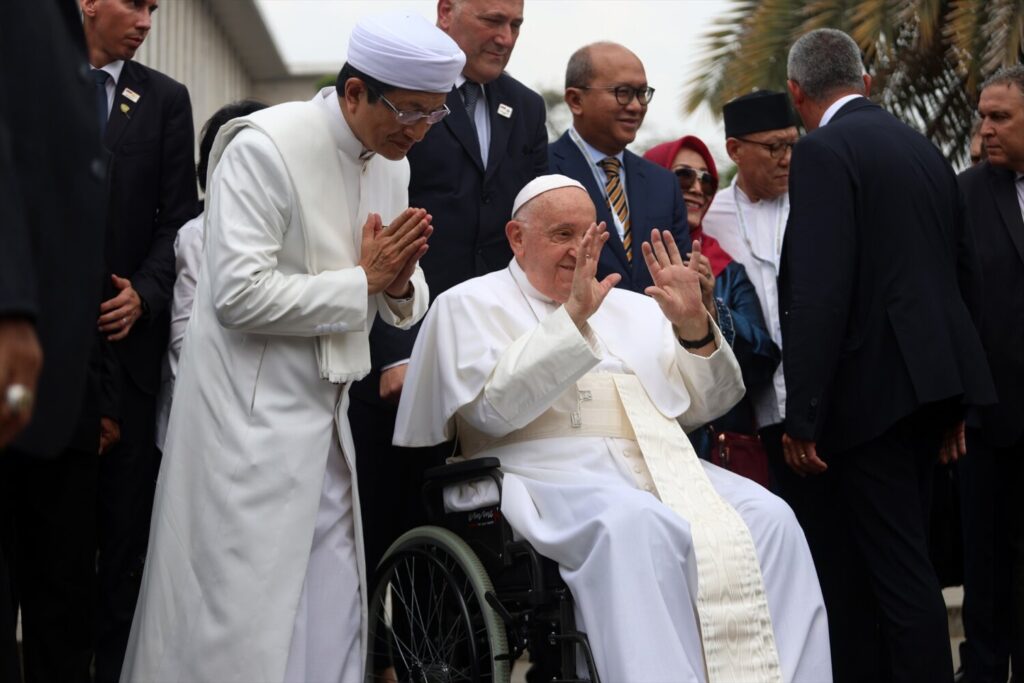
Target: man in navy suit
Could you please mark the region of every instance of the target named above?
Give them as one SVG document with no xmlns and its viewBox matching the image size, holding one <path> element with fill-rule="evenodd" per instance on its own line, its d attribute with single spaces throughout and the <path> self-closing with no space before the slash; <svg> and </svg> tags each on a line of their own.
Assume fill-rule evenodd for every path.
<svg viewBox="0 0 1024 683">
<path fill-rule="evenodd" d="M 796 508 L 814 555 L 829 616 L 835 681 L 950 682 L 952 667 L 945 605 L 927 547 L 929 500 L 934 463 L 941 451 L 948 457 L 961 453 L 964 406 L 989 403 L 994 394 L 985 355 L 967 303 L 974 302 L 977 261 L 952 168 L 932 143 L 864 97 L 871 89 L 856 42 L 840 31 L 823 28 L 800 37 L 788 55 L 788 89 L 808 132 L 794 147 L 790 173 L 790 209 L 779 279 L 787 402 L 783 444 L 786 462 L 818 494 L 816 506 Z"/>
<path fill-rule="evenodd" d="M 197 213 L 192 114 L 187 88 L 159 72 L 131 60 L 150 30 L 156 0 L 80 0 L 89 59 L 95 84 L 96 104 L 104 127 L 103 140 L 111 155 L 108 173 L 106 262 L 111 276 L 96 324 L 113 344 L 122 402 L 121 442 L 101 459 L 98 489 L 99 591 L 96 667 L 96 681 L 117 681 L 139 588 L 147 543 L 151 507 L 160 458 L 155 447 L 155 398 L 160 385 L 161 364 L 169 336 L 169 304 L 175 276 L 173 245 L 178 228 Z"/>
<path fill-rule="evenodd" d="M 976 239 L 984 284 L 979 329 L 997 389 L 999 403 L 981 410 L 967 428 L 967 454 L 958 465 L 964 533 L 964 682 L 1006 681 L 1009 667 L 1019 680 L 1024 667 L 1024 517 L 1019 500 L 1024 487 L 1024 352 L 1024 195 L 1024 66 L 1016 65 L 999 72 L 983 84 L 978 108 L 987 160 L 959 175 L 971 229 Z"/>
<path fill-rule="evenodd" d="M 599 279 L 613 272 L 623 275 L 617 286 L 640 292 L 653 283 L 642 256 L 641 243 L 649 241 L 652 228 L 671 230 L 682 253 L 689 253 L 690 245 L 686 209 L 678 180 L 672 172 L 648 161 L 625 149 L 633 141 L 643 121 L 654 89 L 649 87 L 643 65 L 636 55 L 621 45 L 603 42 L 579 48 L 570 59 L 566 71 L 565 98 L 573 117 L 573 126 L 549 147 L 550 172 L 566 175 L 582 183 L 594 201 L 598 221 L 607 223 L 610 237 L 601 254 L 598 271 Z"/>
<path fill-rule="evenodd" d="M 506 267 L 513 257 L 504 230 L 515 196 L 526 183 L 547 171 L 547 137 L 544 102 L 540 96 L 504 72 L 523 23 L 523 0 L 438 0 L 437 25 L 451 36 L 467 56 L 466 65 L 446 103 L 452 113 L 430 131 L 408 154 L 411 171 L 409 202 L 427 210 L 435 227 L 427 254 L 420 261 L 433 298 L 458 283 Z M 419 493 L 422 471 L 451 452 L 451 446 L 435 448 L 435 455 L 391 446 L 398 397 L 419 326 L 408 332 L 378 323 L 371 332 L 372 372 L 351 388 L 350 420 L 355 441 L 363 512 L 366 562 L 371 572 L 391 542 L 404 530 L 416 524 L 423 517 Z"/>
</svg>

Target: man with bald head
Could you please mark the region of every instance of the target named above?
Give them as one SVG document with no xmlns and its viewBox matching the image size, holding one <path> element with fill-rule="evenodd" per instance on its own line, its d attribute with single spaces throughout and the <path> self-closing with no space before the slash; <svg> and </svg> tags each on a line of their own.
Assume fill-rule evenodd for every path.
<svg viewBox="0 0 1024 683">
<path fill-rule="evenodd" d="M 619 287 L 641 292 L 653 283 L 645 265 L 640 245 L 649 239 L 652 228 L 669 230 L 673 240 L 684 254 L 689 251 L 689 233 L 685 205 L 678 181 L 673 173 L 627 150 L 642 124 L 655 89 L 649 86 L 642 62 L 633 52 L 616 43 L 600 42 L 582 47 L 571 56 L 566 69 L 565 98 L 573 117 L 573 126 L 549 147 L 549 164 L 552 171 L 574 178 L 584 186 L 594 203 L 598 220 L 607 223 L 610 237 L 597 268 L 599 276 L 620 273 Z"/>
<path fill-rule="evenodd" d="M 438 229 L 432 237 L 432 248 L 423 258 L 424 271 L 432 297 L 469 278 L 503 268 L 512 256 L 503 232 L 516 192 L 547 168 L 547 135 L 543 98 L 505 72 L 524 21 L 524 0 L 438 0 L 436 25 L 457 43 L 466 56 L 466 63 L 445 101 L 451 113 L 441 124 L 433 127 L 408 155 L 410 167 L 409 196 L 411 204 L 427 209 Z M 360 480 L 364 486 L 387 493 L 362 500 L 367 525 L 364 530 L 366 557 L 371 570 L 394 539 L 422 517 L 418 495 L 422 471 L 447 454 L 442 447 L 436 457 L 420 451 L 410 452 L 391 446 L 395 412 L 407 365 L 416 336 L 416 329 L 405 331 L 378 323 L 372 331 L 373 369 L 366 379 L 353 385 L 351 415 L 359 458 Z"/>
<path fill-rule="evenodd" d="M 562 175 L 535 178 L 518 196 L 506 232 L 514 257 L 506 269 L 461 284 L 436 299 L 418 336 L 399 410 L 395 443 L 422 447 L 459 436 L 462 458 L 499 457 L 503 471 L 502 514 L 542 554 L 555 560 L 575 599 L 580 628 L 587 632 L 601 679 L 638 682 L 729 680 L 750 682 L 831 680 L 826 618 L 809 552 L 796 520 L 783 502 L 754 483 L 698 459 L 682 429 L 705 423 L 726 411 L 744 392 L 738 363 L 702 303 L 696 258 L 685 265 L 669 231 L 650 231 L 640 253 L 652 282 L 643 295 L 617 288 L 618 272 L 597 279 L 601 250 L 611 238 L 604 223 L 596 224 L 593 202 L 581 184 Z M 471 510 L 482 491 L 451 491 L 448 505 Z"/>
</svg>

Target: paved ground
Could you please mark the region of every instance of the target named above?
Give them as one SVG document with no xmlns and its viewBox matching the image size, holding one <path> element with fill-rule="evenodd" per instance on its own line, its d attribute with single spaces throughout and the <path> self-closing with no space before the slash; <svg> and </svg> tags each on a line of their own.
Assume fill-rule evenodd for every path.
<svg viewBox="0 0 1024 683">
<path fill-rule="evenodd" d="M 949 621 L 950 638 L 954 665 L 954 672 L 959 666 L 959 645 L 963 640 L 963 629 L 961 612 L 962 608 L 963 592 L 962 587 L 946 588 L 943 593 L 946 602 Z M 528 663 L 523 657 L 514 666 L 510 683 L 525 683 L 525 674 L 528 668 Z M 19 617 L 17 636 L 20 644 L 21 638 L 21 626 Z"/>
</svg>

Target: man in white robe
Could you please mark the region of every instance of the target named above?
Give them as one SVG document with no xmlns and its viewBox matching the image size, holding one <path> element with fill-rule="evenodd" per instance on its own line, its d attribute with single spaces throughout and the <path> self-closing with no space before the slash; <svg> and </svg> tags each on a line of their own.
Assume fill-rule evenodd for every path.
<svg viewBox="0 0 1024 683">
<path fill-rule="evenodd" d="M 524 187 L 506 231 L 515 256 L 507 269 L 460 284 L 436 299 L 418 336 L 399 409 L 395 443 L 412 446 L 430 445 L 458 435 L 464 457 L 497 456 L 505 473 L 501 509 L 516 532 L 557 563 L 574 596 L 580 628 L 587 632 L 600 675 L 606 681 L 694 682 L 831 681 L 826 614 L 804 536 L 787 506 L 757 484 L 697 459 L 682 430 L 720 416 L 743 395 L 739 365 L 702 306 L 695 258 L 684 266 L 670 233 L 654 231 L 643 251 L 654 281 L 646 296 L 613 287 L 619 275 L 595 280 L 599 252 L 608 235 L 604 224 L 594 225 L 595 209 L 582 185 L 564 176 L 542 176 Z M 474 484 L 448 500 L 461 509 L 482 496 Z"/>
<path fill-rule="evenodd" d="M 782 340 L 777 280 L 786 225 L 789 213 L 788 182 L 792 145 L 798 138 L 795 117 L 785 92 L 758 91 L 729 101 L 723 108 L 726 133 L 726 148 L 730 158 L 737 166 L 737 173 L 731 186 L 718 192 L 703 220 L 704 231 L 719 241 L 721 245 L 738 263 L 742 264 L 755 288 L 772 341 L 781 348 Z M 781 448 L 786 395 L 783 367 L 780 362 L 769 385 L 748 388 L 754 406 L 757 425 L 772 461 L 784 469 Z"/>
<path fill-rule="evenodd" d="M 375 316 L 405 329 L 427 310 L 427 288 L 418 264 L 432 227 L 424 210 L 407 208 L 408 149 L 448 112 L 443 103 L 465 61 L 453 40 L 419 16 L 395 15 L 362 20 L 352 33 L 347 61 L 334 88 L 325 88 L 310 101 L 280 105 L 231 122 L 221 130 L 211 154 L 203 268 L 183 346 L 154 509 L 147 564 L 122 676 L 123 681 L 299 681 L 345 683 L 362 680 L 365 645 L 365 597 L 352 440 L 346 417 L 349 385 L 370 370 L 368 333 Z"/>
</svg>

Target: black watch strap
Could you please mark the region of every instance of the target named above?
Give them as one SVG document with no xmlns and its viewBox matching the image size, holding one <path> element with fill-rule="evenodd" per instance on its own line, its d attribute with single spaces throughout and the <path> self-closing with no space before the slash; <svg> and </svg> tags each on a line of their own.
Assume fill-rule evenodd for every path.
<svg viewBox="0 0 1024 683">
<path fill-rule="evenodd" d="M 680 337 L 678 339 L 683 348 L 688 349 L 696 349 L 701 348 L 712 342 L 715 338 L 714 331 L 710 323 L 708 327 L 708 332 L 706 336 L 696 341 L 687 340 Z"/>
</svg>

